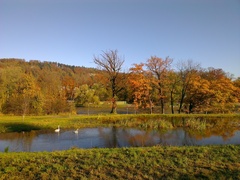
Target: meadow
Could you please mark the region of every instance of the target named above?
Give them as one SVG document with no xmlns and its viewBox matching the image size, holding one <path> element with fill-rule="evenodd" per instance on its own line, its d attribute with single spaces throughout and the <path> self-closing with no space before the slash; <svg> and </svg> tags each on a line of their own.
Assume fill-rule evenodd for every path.
<svg viewBox="0 0 240 180">
<path fill-rule="evenodd" d="M 240 179 L 240 146 L 227 145 L 225 146 L 174 147 L 169 146 L 157 147 L 129 148 L 97 149 L 73 149 L 65 151 L 28 153 L 24 152 L 20 153 L 0 153 L 0 179 L 41 179 L 45 180 L 50 179 L 131 179 Z"/>
</svg>

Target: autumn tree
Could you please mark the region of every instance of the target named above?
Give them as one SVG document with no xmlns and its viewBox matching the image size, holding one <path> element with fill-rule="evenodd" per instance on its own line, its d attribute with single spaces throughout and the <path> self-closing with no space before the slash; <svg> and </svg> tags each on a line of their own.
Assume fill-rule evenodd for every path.
<svg viewBox="0 0 240 180">
<path fill-rule="evenodd" d="M 95 93 L 96 97 L 97 95 L 100 101 L 105 101 L 108 97 L 109 94 L 104 86 L 100 83 L 94 83 L 91 87 L 89 84 L 89 88 L 93 89 L 94 91 L 94 95 Z"/>
<path fill-rule="evenodd" d="M 188 91 L 191 87 L 191 82 L 195 80 L 196 76 L 196 72 L 197 72 L 199 68 L 199 64 L 192 63 L 194 62 L 190 60 L 187 61 L 181 62 L 177 64 L 178 72 L 180 89 L 179 98 L 179 104 L 178 113 L 182 113 L 181 112 L 183 108 L 184 101 Z M 186 111 L 186 108 L 185 109 Z"/>
<path fill-rule="evenodd" d="M 66 112 L 70 109 L 71 109 L 69 105 L 71 105 L 67 102 L 66 91 L 66 90 L 62 83 L 62 79 L 64 79 L 62 75 L 61 71 L 57 66 L 53 65 L 49 66 L 48 64 L 44 64 L 42 68 L 41 73 L 37 80 L 38 80 L 40 86 L 44 96 L 44 113 L 49 114 L 57 114 L 61 112 Z"/>
<path fill-rule="evenodd" d="M 42 113 L 42 109 L 43 103 L 42 94 L 40 90 L 40 88 L 37 84 L 35 78 L 30 74 L 28 74 L 24 73 L 17 84 L 17 90 L 18 98 L 15 98 L 22 104 L 20 109 L 21 109 L 23 116 L 26 114 L 40 114 Z"/>
<path fill-rule="evenodd" d="M 135 106 L 136 109 L 141 108 L 150 108 L 152 114 L 152 111 L 153 103 L 151 97 L 151 92 L 152 88 L 151 85 L 151 81 L 149 77 L 143 69 L 144 64 L 134 64 L 134 67 L 130 68 L 130 73 L 128 79 L 128 81 L 130 85 L 133 97 L 133 102 Z"/>
<path fill-rule="evenodd" d="M 18 82 L 23 72 L 21 68 L 20 67 L 16 67 L 12 65 L 13 66 L 9 66 L 2 68 L 1 67 L 0 76 L 1 80 L 0 87 L 0 107 L 2 112 L 5 113 L 12 112 L 14 111 L 14 107 L 12 106 L 11 99 L 15 92 L 17 82 Z"/>
<path fill-rule="evenodd" d="M 167 79 L 167 73 L 170 68 L 171 64 L 173 60 L 168 57 L 167 57 L 164 59 L 154 56 L 153 56 L 147 61 L 146 65 L 148 70 L 150 71 L 154 78 L 151 80 L 153 80 L 152 82 L 154 86 L 158 91 L 159 95 L 159 100 L 161 108 L 161 112 L 163 115 L 164 111 L 164 107 L 166 95 L 166 84 L 168 80 Z"/>
<path fill-rule="evenodd" d="M 178 97 L 180 88 L 179 83 L 180 83 L 180 79 L 178 75 L 175 71 L 171 70 L 169 72 L 168 70 L 167 76 L 168 82 L 167 80 L 166 85 L 167 87 L 170 101 L 171 113 L 174 114 L 174 107 Z"/>
<path fill-rule="evenodd" d="M 69 100 L 73 100 L 74 98 L 74 90 L 76 86 L 75 83 L 75 79 L 74 81 L 73 77 L 69 76 L 65 76 L 64 78 L 63 76 L 62 83 L 62 88 L 64 89 L 65 95 L 68 101 Z"/>
<path fill-rule="evenodd" d="M 100 69 L 106 72 L 106 76 L 105 76 L 108 80 L 110 86 L 111 94 L 111 98 L 112 104 L 111 113 L 117 113 L 117 102 L 116 104 L 117 99 L 117 95 L 122 89 L 122 88 L 118 86 L 119 75 L 121 71 L 124 60 L 118 56 L 118 51 L 116 50 L 108 50 L 110 51 L 106 51 L 101 54 L 100 57 L 94 57 L 94 62 L 99 68 Z"/>
<path fill-rule="evenodd" d="M 75 94 L 75 102 L 77 106 L 82 106 L 87 105 L 88 107 L 90 103 L 91 104 L 98 105 L 100 102 L 99 98 L 96 94 L 94 89 L 90 89 L 88 85 L 86 84 L 81 86 L 74 91 L 76 91 Z"/>
<path fill-rule="evenodd" d="M 237 99 L 238 100 L 238 104 L 236 104 L 236 111 L 238 111 L 239 113 L 240 109 L 240 77 L 237 78 L 237 79 L 233 81 L 234 87 L 235 85 L 236 91 L 235 90 L 234 95 Z"/>
<path fill-rule="evenodd" d="M 236 90 L 234 94 L 237 99 L 238 99 L 238 103 L 240 103 L 240 77 L 237 78 L 237 79 L 233 81 L 233 83 L 236 88 Z"/>
<path fill-rule="evenodd" d="M 210 104 L 209 100 L 210 100 L 212 95 L 212 91 L 210 88 L 210 82 L 202 77 L 201 74 L 200 74 L 196 72 L 196 76 L 189 82 L 189 88 L 187 92 L 187 95 L 184 102 L 185 102 L 186 106 L 188 106 L 189 107 L 185 110 L 189 113 L 193 113 L 194 111 L 203 112 L 203 111 L 207 112 L 209 109 Z"/>
<path fill-rule="evenodd" d="M 204 78 L 210 82 L 210 86 L 209 89 L 211 90 L 211 94 L 210 92 L 208 93 L 210 97 L 209 99 L 209 103 L 211 107 L 212 111 L 219 113 L 221 112 L 222 113 L 231 111 L 232 108 L 233 110 L 235 106 L 238 101 L 238 97 L 236 95 L 237 88 L 232 81 L 225 72 L 221 69 L 208 68 L 208 69 L 209 70 L 204 73 L 203 78 Z"/>
<path fill-rule="evenodd" d="M 40 89 L 32 75 L 30 74 L 23 73 L 16 82 L 15 85 L 14 89 L 12 89 L 12 93 L 10 94 L 3 107 L 5 113 L 11 113 L 25 116 L 27 114 L 41 114 L 42 112 L 43 102 L 42 95 Z"/>
</svg>

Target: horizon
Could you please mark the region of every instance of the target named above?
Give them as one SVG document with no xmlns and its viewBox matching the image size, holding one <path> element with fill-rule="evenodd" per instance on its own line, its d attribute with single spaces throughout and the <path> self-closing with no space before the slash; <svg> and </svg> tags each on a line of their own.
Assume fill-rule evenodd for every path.
<svg viewBox="0 0 240 180">
<path fill-rule="evenodd" d="M 55 61 L 43 61 L 34 59 L 28 60 L 23 59 L 19 58 L 0 58 L 0 62 L 2 60 L 12 60 L 10 59 L 17 60 L 23 60 L 25 62 L 29 63 L 31 61 L 37 61 L 41 63 L 55 63 L 67 66 L 69 66 L 84 68 L 95 69 L 99 70 L 99 68 L 97 67 L 89 67 L 78 65 L 72 65 L 64 63 L 62 63 Z M 224 74 L 225 72 L 227 76 L 233 80 L 235 80 L 239 78 L 240 78 L 240 76 L 238 77 L 232 76 L 234 75 L 229 72 L 224 71 L 222 68 L 207 67 L 205 68 L 200 65 L 200 70 L 208 70 L 209 68 L 213 68 L 217 70 L 219 69 L 223 70 Z M 174 68 L 170 68 L 177 72 L 176 68 L 178 68 L 176 67 Z M 132 65 L 131 67 L 129 67 L 127 71 L 129 71 L 130 68 L 133 67 Z M 123 71 L 122 69 L 122 72 L 126 72 L 125 68 Z M 197 63 L 195 62 L 193 61 L 193 63 Z M 145 61 L 144 63 L 146 63 Z"/>
</svg>

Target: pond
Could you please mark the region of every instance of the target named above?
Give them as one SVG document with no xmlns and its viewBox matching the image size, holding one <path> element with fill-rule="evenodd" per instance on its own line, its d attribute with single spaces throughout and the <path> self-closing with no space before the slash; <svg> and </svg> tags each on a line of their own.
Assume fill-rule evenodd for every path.
<svg viewBox="0 0 240 180">
<path fill-rule="evenodd" d="M 180 128 L 171 130 L 159 131 L 147 131 L 129 128 L 118 128 L 114 127 L 108 128 L 98 127 L 100 128 L 89 128 L 79 129 L 78 133 L 75 133 L 74 130 L 66 130 L 62 129 L 59 133 L 52 130 L 46 130 L 26 132 L 16 133 L 4 133 L 0 134 L 0 152 L 4 152 L 7 147 L 9 152 L 16 152 L 23 151 L 27 152 L 44 151 L 66 150 L 74 147 L 79 148 L 101 148 L 108 147 L 106 148 L 123 147 L 137 147 L 161 145 L 183 146 L 184 145 L 188 146 L 191 145 L 204 145 L 227 144 L 240 144 L 240 130 L 230 133 L 216 134 L 215 132 L 211 133 L 202 131 L 198 132 L 190 132 L 186 129 Z"/>
</svg>

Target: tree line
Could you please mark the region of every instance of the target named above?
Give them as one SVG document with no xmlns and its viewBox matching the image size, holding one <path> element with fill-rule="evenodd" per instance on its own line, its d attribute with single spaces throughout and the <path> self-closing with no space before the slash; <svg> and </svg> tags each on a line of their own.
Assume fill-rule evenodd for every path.
<svg viewBox="0 0 240 180">
<path fill-rule="evenodd" d="M 43 62 L 35 60 L 26 61 L 22 59 L 0 59 L 0 112 L 4 114 L 25 115 L 55 114 L 64 113 L 75 113 L 78 106 L 95 106 L 99 105 L 100 101 L 107 101 L 111 102 L 111 113 L 117 113 L 117 100 L 126 101 L 134 106 L 135 110 L 144 109 L 151 113 L 154 109 L 158 108 L 160 113 L 229 113 L 239 111 L 240 95 L 240 78 L 234 79 L 227 73 L 220 69 L 210 68 L 204 69 L 198 64 L 190 60 L 179 62 L 174 66 L 173 59 L 168 57 L 163 58 L 152 56 L 145 62 L 132 65 L 128 72 L 123 72 L 122 67 L 124 63 L 124 59 L 119 55 L 117 50 L 104 51 L 98 57 L 94 56 L 93 60 L 98 68 L 88 68 L 76 66 L 71 66 L 54 62 Z"/>
</svg>

